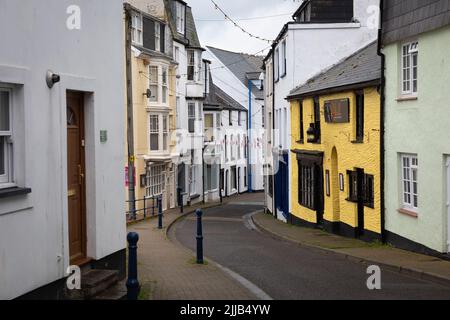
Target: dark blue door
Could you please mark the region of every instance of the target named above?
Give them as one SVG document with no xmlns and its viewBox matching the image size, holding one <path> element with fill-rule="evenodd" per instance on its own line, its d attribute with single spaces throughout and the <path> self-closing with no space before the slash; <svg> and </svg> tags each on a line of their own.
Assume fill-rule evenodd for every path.
<svg viewBox="0 0 450 320">
<path fill-rule="evenodd" d="M 289 155 L 286 153 L 280 157 L 279 165 L 279 169 L 275 177 L 275 196 L 276 206 L 278 213 L 283 215 L 286 220 L 289 216 L 289 182 L 288 167 Z"/>
</svg>

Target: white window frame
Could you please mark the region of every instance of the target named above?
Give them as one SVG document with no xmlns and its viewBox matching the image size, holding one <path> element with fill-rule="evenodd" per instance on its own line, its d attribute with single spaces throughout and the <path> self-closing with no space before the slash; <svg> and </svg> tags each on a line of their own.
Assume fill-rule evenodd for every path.
<svg viewBox="0 0 450 320">
<path fill-rule="evenodd" d="M 149 68 L 149 88 L 151 92 L 151 97 L 149 98 L 149 102 L 150 104 L 159 102 L 159 96 L 160 98 L 159 91 L 159 84 L 160 80 L 159 73 L 159 66 L 155 65 L 150 65 Z M 156 75 L 156 78 L 156 79 L 152 76 Z M 156 90 L 153 89 L 156 88 Z M 156 70 L 156 74 L 155 73 Z"/>
<path fill-rule="evenodd" d="M 4 174 L 0 175 L 0 189 L 6 188 L 14 186 L 13 179 L 14 178 L 12 165 L 13 161 L 13 111 L 12 90 L 8 88 L 4 88 L 0 87 L 0 92 L 4 92 L 8 93 L 8 111 L 9 117 L 8 122 L 9 130 L 4 131 L 0 131 L 0 138 L 4 139 L 3 151 L 4 155 Z"/>
<path fill-rule="evenodd" d="M 275 71 L 275 82 L 278 82 L 280 78 L 280 71 L 279 58 L 280 54 L 279 52 L 279 48 L 276 48 L 275 50 L 274 73 Z"/>
<path fill-rule="evenodd" d="M 196 109 L 196 103 L 194 102 L 188 102 L 188 131 L 190 134 L 194 134 L 196 131 Z M 190 128 L 190 124 L 192 121 L 192 126 L 193 130 L 191 132 Z"/>
<path fill-rule="evenodd" d="M 156 22 L 155 23 L 155 50 L 161 52 L 161 27 L 160 23 Z"/>
<path fill-rule="evenodd" d="M 177 32 L 181 34 L 184 34 L 185 32 L 185 23 L 186 11 L 186 7 L 181 3 L 177 1 L 176 4 L 176 24 Z"/>
<path fill-rule="evenodd" d="M 132 22 L 132 43 L 135 44 L 142 46 L 143 44 L 143 18 L 142 14 L 135 12 L 133 12 L 131 16 Z"/>
<path fill-rule="evenodd" d="M 165 185 L 165 165 L 148 165 L 146 172 L 146 197 L 154 197 L 162 195 L 164 193 Z"/>
<path fill-rule="evenodd" d="M 286 54 L 286 40 L 284 40 L 281 44 L 281 51 L 280 49 L 281 54 L 279 55 L 280 57 L 279 65 L 280 73 L 280 77 L 283 78 L 287 75 Z"/>
<path fill-rule="evenodd" d="M 155 64 L 151 64 L 148 68 L 149 72 L 149 87 L 152 93 L 152 97 L 148 99 L 149 105 L 160 105 L 168 107 L 169 101 L 169 90 L 170 92 L 169 83 L 169 70 L 168 66 L 164 65 Z M 152 70 L 156 70 L 156 79 L 152 77 L 153 73 Z M 154 88 L 156 88 L 156 93 L 154 92 Z"/>
<path fill-rule="evenodd" d="M 168 113 L 157 113 L 151 112 L 148 114 L 149 126 L 148 125 L 149 130 L 148 135 L 149 139 L 148 148 L 149 148 L 149 152 L 154 153 L 169 153 L 169 117 Z M 158 149 L 152 149 L 151 142 L 151 135 L 158 135 Z M 157 118 L 157 127 L 154 129 L 152 119 Z"/>
<path fill-rule="evenodd" d="M 190 81 L 195 81 L 196 79 L 196 61 L 197 55 L 194 49 L 189 49 L 187 51 L 186 49 L 187 57 L 187 80 Z M 190 78 L 189 69 L 192 68 L 192 73 L 193 71 L 192 78 L 191 80 Z"/>
<path fill-rule="evenodd" d="M 418 64 L 419 42 L 417 41 L 404 43 L 401 48 L 401 91 L 402 95 L 417 96 L 418 92 Z M 415 76 L 413 75 L 415 71 Z"/>
<path fill-rule="evenodd" d="M 162 66 L 161 69 L 162 73 L 161 80 L 161 92 L 162 90 L 161 96 L 162 100 L 162 104 L 166 104 L 168 103 L 169 95 L 169 87 L 168 82 L 169 74 L 169 70 L 167 66 Z"/>
<path fill-rule="evenodd" d="M 418 180 L 418 176 L 419 164 L 417 155 L 401 154 L 401 176 L 402 198 L 401 202 L 402 204 L 402 208 L 406 209 L 410 211 L 417 212 L 419 205 Z"/>
</svg>

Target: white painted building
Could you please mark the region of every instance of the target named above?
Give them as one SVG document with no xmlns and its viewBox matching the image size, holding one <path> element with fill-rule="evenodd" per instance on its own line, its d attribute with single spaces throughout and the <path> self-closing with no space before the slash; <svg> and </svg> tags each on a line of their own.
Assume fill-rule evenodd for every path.
<svg viewBox="0 0 450 320">
<path fill-rule="evenodd" d="M 87 263 L 98 268 L 110 267 L 125 272 L 126 241 L 124 180 L 123 176 L 124 122 L 125 115 L 124 42 L 123 34 L 123 6 L 121 0 L 110 0 L 106 7 L 102 1 L 81 0 L 75 2 L 68 0 L 0 0 L 0 29 L 4 31 L 0 33 L 0 160 L 0 299 L 12 299 L 39 289 L 47 297 L 56 298 L 61 287 L 68 267 L 72 264 L 82 265 Z M 50 89 L 46 82 L 48 69 L 61 77 L 53 77 L 54 85 Z"/>
<path fill-rule="evenodd" d="M 241 117 L 247 117 L 245 124 L 247 126 L 246 131 L 247 147 L 248 157 L 247 172 L 241 172 L 242 176 L 247 176 L 247 187 L 249 191 L 260 191 L 264 190 L 264 176 L 263 172 L 264 162 L 263 148 L 264 130 L 263 122 L 264 110 L 264 97 L 262 83 L 260 79 L 262 74 L 262 57 L 232 52 L 207 46 L 206 58 L 211 61 L 211 71 L 214 84 L 234 101 L 247 110 L 247 113 L 241 112 Z M 238 123 L 239 114 L 236 109 L 231 114 L 234 123 Z M 233 140 L 230 133 L 225 145 L 231 142 L 236 144 L 235 140 L 238 134 L 233 134 Z M 223 117 L 225 122 L 229 122 L 230 115 L 223 111 Z M 244 122 L 237 126 L 243 128 Z M 229 193 L 233 193 L 232 185 Z"/>
<path fill-rule="evenodd" d="M 272 180 L 273 186 L 266 185 L 266 201 L 273 201 L 268 207 L 275 216 L 281 220 L 287 221 L 291 211 L 289 186 L 291 185 L 292 171 L 289 163 L 291 142 L 290 105 L 285 99 L 294 88 L 305 83 L 310 78 L 337 63 L 376 39 L 378 32 L 378 20 L 379 0 L 345 0 L 337 4 L 316 0 L 305 0 L 293 16 L 293 20 L 285 25 L 276 40 L 271 51 L 266 58 L 266 85 L 273 85 L 273 90 L 266 97 L 266 105 L 272 105 L 266 109 L 266 127 L 274 127 L 271 138 L 266 140 L 266 152 L 273 152 L 271 167 L 275 170 Z M 278 170 L 283 170 L 283 165 L 288 167 L 283 174 L 276 175 Z M 287 202 L 281 195 L 288 195 Z M 275 191 L 272 197 L 269 189 Z M 281 194 L 277 198 L 277 191 Z"/>
</svg>

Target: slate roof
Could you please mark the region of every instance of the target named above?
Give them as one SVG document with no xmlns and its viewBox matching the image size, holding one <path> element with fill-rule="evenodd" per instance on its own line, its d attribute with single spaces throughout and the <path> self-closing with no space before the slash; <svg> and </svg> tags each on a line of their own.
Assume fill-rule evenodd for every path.
<svg viewBox="0 0 450 320">
<path fill-rule="evenodd" d="M 306 83 L 292 90 L 287 99 L 293 99 L 322 93 L 342 91 L 351 87 L 353 88 L 362 87 L 371 84 L 379 84 L 381 77 L 381 59 L 377 53 L 377 40 L 368 45 L 334 66 L 307 81 Z"/>
<path fill-rule="evenodd" d="M 239 79 L 248 89 L 248 79 L 255 79 L 255 73 L 259 74 L 263 72 L 262 68 L 263 66 L 263 57 L 259 56 L 251 55 L 243 53 L 238 53 L 216 48 L 208 46 L 207 48 Z M 264 95 L 263 91 L 253 86 L 252 91 L 257 99 L 264 99 Z"/>
<path fill-rule="evenodd" d="M 210 73 L 209 82 L 209 93 L 205 98 L 203 105 L 204 110 L 210 110 L 219 111 L 223 109 L 223 106 L 218 102 L 216 94 L 216 88 L 214 84 Z"/>
<path fill-rule="evenodd" d="M 247 112 L 247 109 L 243 107 L 240 103 L 236 101 L 217 86 L 213 84 L 213 89 L 215 93 L 215 98 L 216 100 L 223 109 L 230 110 L 242 111 Z"/>
<path fill-rule="evenodd" d="M 422 33 L 431 31 L 445 26 L 450 24 L 450 0 L 394 0 L 384 0 L 383 21 L 383 44 L 389 44 L 398 41 L 404 40 Z"/>
<path fill-rule="evenodd" d="M 201 46 L 198 35 L 196 27 L 194 20 L 192 11 L 191 7 L 187 6 L 186 9 L 186 37 L 189 42 L 189 47 L 196 48 L 201 48 Z"/>
</svg>

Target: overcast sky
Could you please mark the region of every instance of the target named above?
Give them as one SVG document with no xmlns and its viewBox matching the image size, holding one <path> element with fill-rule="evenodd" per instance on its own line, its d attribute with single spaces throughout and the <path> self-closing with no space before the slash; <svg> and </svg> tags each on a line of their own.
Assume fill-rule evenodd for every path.
<svg viewBox="0 0 450 320">
<path fill-rule="evenodd" d="M 236 20 L 243 19 L 265 17 L 279 15 L 276 17 L 237 21 L 243 28 L 257 36 L 271 40 L 275 39 L 284 24 L 290 20 L 292 15 L 300 5 L 302 0 L 214 0 L 230 17 Z M 216 9 L 210 0 L 187 0 L 187 2 L 192 8 L 197 28 L 202 46 L 212 46 L 238 52 L 244 52 L 252 54 L 269 46 L 269 43 L 254 39 L 250 37 L 237 28 L 230 21 L 225 21 L 223 15 Z M 201 21 L 203 20 L 222 20 L 220 21 Z"/>
</svg>

